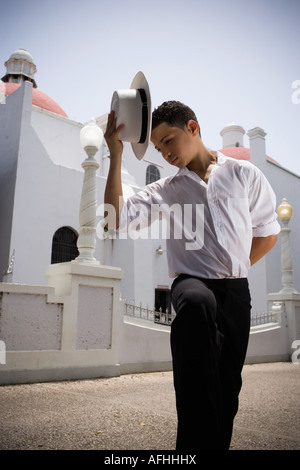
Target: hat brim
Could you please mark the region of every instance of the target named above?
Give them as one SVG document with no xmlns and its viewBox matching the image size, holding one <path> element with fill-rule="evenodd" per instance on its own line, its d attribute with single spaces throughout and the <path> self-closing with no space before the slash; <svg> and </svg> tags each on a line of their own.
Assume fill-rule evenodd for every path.
<svg viewBox="0 0 300 470">
<path fill-rule="evenodd" d="M 144 89 L 146 95 L 147 101 L 147 128 L 145 141 L 142 143 L 131 143 L 132 148 L 135 155 L 137 159 L 141 160 L 143 158 L 146 151 L 149 145 L 151 129 L 152 119 L 152 112 L 151 97 L 149 85 L 145 76 L 140 70 L 135 76 L 133 80 L 131 85 L 131 89 Z"/>
</svg>

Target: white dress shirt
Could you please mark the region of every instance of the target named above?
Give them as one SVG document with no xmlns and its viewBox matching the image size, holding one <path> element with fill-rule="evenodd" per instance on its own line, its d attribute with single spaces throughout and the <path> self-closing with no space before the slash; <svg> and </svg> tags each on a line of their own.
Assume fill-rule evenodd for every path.
<svg viewBox="0 0 300 470">
<path fill-rule="evenodd" d="M 194 172 L 185 167 L 180 169 L 177 174 L 152 183 L 126 201 L 120 214 L 120 232 L 129 227 L 140 228 L 146 227 L 162 216 L 168 221 L 166 235 L 168 265 L 170 278 L 181 274 L 188 274 L 205 278 L 234 278 L 247 277 L 250 266 L 249 256 L 253 237 L 264 237 L 277 234 L 280 230 L 275 209 L 276 200 L 272 188 L 260 170 L 249 162 L 230 158 L 218 152 L 216 165 L 214 165 L 207 184 Z"/>
</svg>

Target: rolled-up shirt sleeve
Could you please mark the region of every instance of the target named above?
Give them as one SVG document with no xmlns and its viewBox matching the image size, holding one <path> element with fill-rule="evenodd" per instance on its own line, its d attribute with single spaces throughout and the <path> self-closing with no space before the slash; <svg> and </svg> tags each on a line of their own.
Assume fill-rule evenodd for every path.
<svg viewBox="0 0 300 470">
<path fill-rule="evenodd" d="M 252 237 L 265 237 L 278 234 L 281 229 L 277 220 L 276 205 L 276 199 L 274 191 L 266 178 L 259 169 L 255 168 L 255 172 L 253 180 L 249 190 L 249 205 L 252 224 Z"/>
<path fill-rule="evenodd" d="M 124 232 L 130 230 L 130 225 L 133 221 L 138 220 L 139 230 L 149 226 L 155 219 L 155 212 L 153 208 L 161 202 L 157 197 L 155 190 L 151 187 L 155 185 L 150 185 L 146 188 L 131 196 L 125 201 L 120 214 L 119 221 L 119 232 Z"/>
</svg>

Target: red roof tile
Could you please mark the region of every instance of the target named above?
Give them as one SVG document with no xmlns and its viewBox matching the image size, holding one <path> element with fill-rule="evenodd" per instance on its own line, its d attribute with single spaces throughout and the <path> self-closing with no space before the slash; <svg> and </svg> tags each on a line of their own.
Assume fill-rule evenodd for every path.
<svg viewBox="0 0 300 470">
<path fill-rule="evenodd" d="M 226 156 L 240 160 L 250 160 L 250 149 L 242 147 L 227 147 L 229 148 L 224 148 L 220 150 L 219 151 Z M 270 157 L 266 155 L 266 159 L 278 164 L 275 160 Z"/>
</svg>

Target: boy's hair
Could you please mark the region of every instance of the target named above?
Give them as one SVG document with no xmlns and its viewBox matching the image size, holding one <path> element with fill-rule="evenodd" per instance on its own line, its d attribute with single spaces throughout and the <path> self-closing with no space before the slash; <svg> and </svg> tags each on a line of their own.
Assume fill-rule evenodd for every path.
<svg viewBox="0 0 300 470">
<path fill-rule="evenodd" d="M 183 129 L 189 120 L 193 120 L 198 123 L 200 138 L 201 136 L 200 127 L 196 116 L 193 110 L 179 101 L 168 101 L 163 103 L 157 108 L 153 110 L 152 117 L 152 130 L 164 122 L 165 122 L 171 126 L 178 127 Z"/>
</svg>

